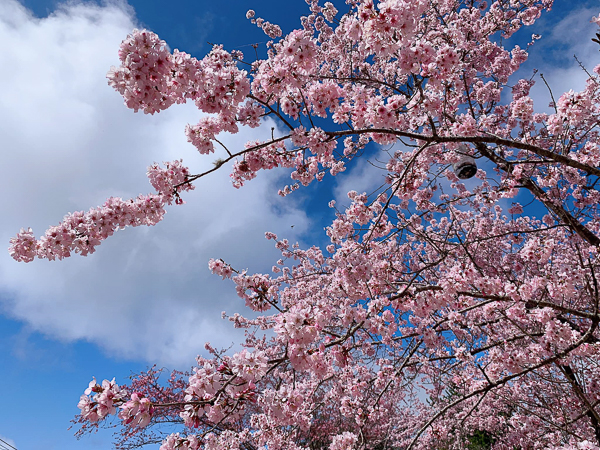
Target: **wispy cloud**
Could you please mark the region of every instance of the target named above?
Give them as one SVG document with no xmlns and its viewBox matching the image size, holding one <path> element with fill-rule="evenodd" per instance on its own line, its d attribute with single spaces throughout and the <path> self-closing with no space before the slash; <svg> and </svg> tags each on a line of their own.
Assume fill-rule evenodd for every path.
<svg viewBox="0 0 600 450">
<path fill-rule="evenodd" d="M 16 442 L 13 440 L 9 438 L 2 435 L 0 435 L 0 448 L 8 450 L 15 449 L 16 447 Z"/>
<path fill-rule="evenodd" d="M 369 195 L 375 192 L 379 192 L 381 187 L 385 184 L 385 177 L 387 173 L 382 167 L 385 167 L 385 163 L 390 156 L 383 150 L 380 150 L 371 157 L 366 157 L 362 158 L 352 166 L 352 169 L 342 175 L 337 177 L 335 186 L 333 190 L 334 198 L 339 208 L 349 205 L 350 201 L 347 196 L 348 191 L 354 190 L 360 193 L 366 192 Z"/>
<path fill-rule="evenodd" d="M 548 83 L 548 87 L 537 75 L 536 83 L 532 89 L 531 96 L 534 100 L 537 111 L 554 112 L 553 108 L 548 106 L 551 100 L 549 86 L 557 102 L 563 93 L 571 89 L 578 91 L 583 89 L 588 76 L 577 61 L 578 59 L 589 72 L 600 62 L 600 46 L 590 40 L 599 29 L 595 24 L 590 22 L 591 18 L 599 13 L 596 9 L 582 7 L 574 10 L 552 26 L 541 24 L 540 32 L 542 36 L 542 40 L 535 44 L 530 53 L 530 59 L 522 69 L 535 68 L 542 74 Z"/>
</svg>

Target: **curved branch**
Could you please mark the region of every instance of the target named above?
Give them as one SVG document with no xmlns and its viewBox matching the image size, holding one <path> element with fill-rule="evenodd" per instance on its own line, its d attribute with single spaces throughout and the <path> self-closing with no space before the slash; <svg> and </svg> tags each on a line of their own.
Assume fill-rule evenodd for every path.
<svg viewBox="0 0 600 450">
<path fill-rule="evenodd" d="M 529 151 L 541 157 L 545 157 L 554 161 L 583 171 L 591 175 L 600 176 L 600 169 L 580 162 L 538 146 L 499 137 L 494 135 L 484 136 L 452 136 L 426 135 L 417 133 L 375 128 L 370 129 L 350 130 L 345 130 L 333 132 L 326 132 L 330 136 L 339 136 L 374 133 L 387 134 L 433 143 L 455 143 L 466 142 L 476 144 L 495 144 Z"/>
<path fill-rule="evenodd" d="M 587 341 L 590 336 L 592 336 L 598 325 L 599 321 L 596 317 L 584 335 L 577 341 L 555 355 L 517 373 L 505 377 L 497 381 L 493 382 L 462 397 L 449 404 L 436 413 L 417 433 L 406 450 L 411 450 L 414 446 L 422 434 L 440 417 L 453 407 L 473 397 L 487 392 L 497 387 L 501 386 L 514 379 L 520 377 L 540 368 L 558 361 L 566 356 L 572 351 Z"/>
</svg>

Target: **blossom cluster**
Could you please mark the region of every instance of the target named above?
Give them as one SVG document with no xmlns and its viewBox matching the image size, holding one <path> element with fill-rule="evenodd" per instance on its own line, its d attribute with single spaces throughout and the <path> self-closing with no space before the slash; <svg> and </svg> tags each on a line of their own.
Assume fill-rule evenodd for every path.
<svg viewBox="0 0 600 450">
<path fill-rule="evenodd" d="M 31 229 L 22 229 L 10 242 L 9 253 L 17 261 L 30 262 L 36 258 L 54 260 L 69 257 L 74 252 L 86 256 L 94 252 L 101 242 L 111 236 L 119 229 L 144 225 L 153 226 L 164 218 L 166 205 L 171 204 L 174 198 L 176 203 L 183 203 L 179 196 L 179 192 L 193 190 L 194 186 L 186 182 L 190 171 L 178 161 L 165 163 L 165 169 L 155 164 L 148 168 L 148 176 L 151 183 L 158 192 L 157 194 L 141 195 L 134 199 L 126 200 L 116 197 L 111 197 L 100 207 L 92 208 L 87 212 L 78 212 L 67 214 L 61 223 L 48 229 L 38 241 L 35 237 Z"/>
<path fill-rule="evenodd" d="M 119 388 L 114 379 L 112 381 L 104 380 L 101 384 L 97 384 L 95 377 L 89 384 L 83 395 L 82 395 L 78 404 L 78 408 L 81 409 L 81 415 L 91 422 L 97 422 L 112 414 L 115 414 L 116 408 L 123 404 L 127 395 L 126 391 Z"/>
<path fill-rule="evenodd" d="M 231 54 L 217 46 L 201 61 L 177 50 L 171 55 L 166 44 L 152 31 L 135 29 L 122 43 L 119 52 L 121 66 L 111 68 L 107 75 L 109 84 L 124 97 L 126 105 L 136 111 L 140 109 L 151 114 L 165 109 L 175 103 L 182 103 L 189 99 L 193 100 L 200 110 L 210 113 L 229 109 L 229 115 L 234 114 L 236 105 L 243 101 L 249 90 L 249 83 L 246 77 L 246 72 L 237 68 Z"/>
<path fill-rule="evenodd" d="M 127 226 L 154 225 L 163 219 L 165 202 L 161 195 L 150 194 L 126 201 L 117 197 L 111 197 L 100 207 L 90 209 L 88 212 L 76 212 L 67 215 L 60 224 L 49 228 L 39 240 L 35 239 L 31 229 L 23 229 L 10 242 L 9 252 L 15 260 L 28 262 L 37 257 L 52 260 L 69 257 L 73 252 L 79 253 L 83 256 L 93 253 L 101 241 L 112 235 L 116 230 Z"/>
</svg>

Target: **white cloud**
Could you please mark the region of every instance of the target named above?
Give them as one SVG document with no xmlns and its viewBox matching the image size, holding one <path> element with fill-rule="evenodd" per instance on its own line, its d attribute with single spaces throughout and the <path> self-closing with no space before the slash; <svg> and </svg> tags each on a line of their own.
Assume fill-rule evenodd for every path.
<svg viewBox="0 0 600 450">
<path fill-rule="evenodd" d="M 26 322 L 30 328 L 60 340 L 82 339 L 97 343 L 111 354 L 163 364 L 188 366 L 207 340 L 222 347 L 240 339 L 229 323 L 220 319 L 220 311 L 242 311 L 244 302 L 235 295 L 233 284 L 208 273 L 207 259 L 221 256 L 236 267 L 265 272 L 279 256 L 263 235 L 266 230 L 278 232 L 293 240 L 307 228 L 307 217 L 287 200 L 282 203 L 277 195 L 277 173 L 266 173 L 239 191 L 232 188 L 225 167 L 219 172 L 199 181 L 195 190 L 184 197 L 187 205 L 170 207 L 164 221 L 154 227 L 122 230 L 101 245 L 95 254 L 87 258 L 76 256 L 61 262 L 38 261 L 28 264 L 14 262 L 6 252 L 0 254 L 0 305 L 5 314 Z M 180 106 L 154 116 L 135 114 L 123 106 L 121 98 L 106 85 L 105 72 L 116 62 L 119 43 L 136 24 L 127 5 L 113 2 L 101 7 L 90 4 L 68 3 L 44 20 L 35 18 L 15 0 L 0 1 L 0 38 L 4 44 L 0 57 L 0 84 L 4 87 L 0 108 L 0 134 L 3 140 L 0 155 L 0 189 L 4 194 L 0 200 L 0 242 L 7 242 L 22 227 L 31 226 L 39 237 L 49 225 L 57 224 L 68 211 L 85 210 L 102 203 L 111 194 L 128 198 L 153 191 L 145 176 L 145 168 L 153 162 L 183 158 L 194 172 L 210 166 L 214 158 L 198 155 L 182 134 L 186 123 L 198 121 L 199 113 L 192 105 Z M 230 146 L 239 148 L 249 138 L 268 138 L 272 122 L 263 127 L 224 138 Z"/>
<path fill-rule="evenodd" d="M 524 68 L 531 67 L 536 67 L 546 80 L 551 89 L 556 102 L 563 93 L 570 90 L 579 91 L 583 90 L 588 76 L 578 63 L 574 56 L 578 59 L 589 72 L 600 62 L 600 46 L 591 40 L 598 30 L 598 26 L 590 22 L 591 17 L 599 12 L 590 8 L 579 8 L 572 11 L 557 23 L 552 23 L 552 29 L 542 30 L 542 40 L 532 48 L 530 60 Z M 538 75 L 535 79 L 536 83 L 531 91 L 531 96 L 534 100 L 536 107 L 536 111 L 551 113 L 555 111 L 548 106 L 551 100 L 548 88 Z"/>
<path fill-rule="evenodd" d="M 336 178 L 336 183 L 333 192 L 338 209 L 341 209 L 351 203 L 346 194 L 353 189 L 359 193 L 366 192 L 368 196 L 376 191 L 380 193 L 382 185 L 385 185 L 385 177 L 388 172 L 380 167 L 385 168 L 385 164 L 389 158 L 389 154 L 385 150 L 380 150 L 373 156 L 360 158 L 352 168 L 352 169 Z M 394 148 L 389 153 L 393 155 Z"/>
</svg>

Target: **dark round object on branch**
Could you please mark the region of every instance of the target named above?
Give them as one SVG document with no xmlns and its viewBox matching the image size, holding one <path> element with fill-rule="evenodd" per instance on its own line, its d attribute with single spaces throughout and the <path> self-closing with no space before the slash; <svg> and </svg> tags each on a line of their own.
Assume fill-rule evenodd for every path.
<svg viewBox="0 0 600 450">
<path fill-rule="evenodd" d="M 474 161 L 472 162 L 461 162 L 454 164 L 454 169 L 455 173 L 459 179 L 467 179 L 471 178 L 475 175 L 477 171 L 477 167 Z"/>
<path fill-rule="evenodd" d="M 471 178 L 476 174 L 477 170 L 477 165 L 474 158 L 468 154 L 469 150 L 465 144 L 460 144 L 458 149 L 456 152 L 460 158 L 457 162 L 453 164 L 453 168 L 455 173 L 459 179 L 467 179 Z"/>
</svg>

